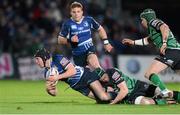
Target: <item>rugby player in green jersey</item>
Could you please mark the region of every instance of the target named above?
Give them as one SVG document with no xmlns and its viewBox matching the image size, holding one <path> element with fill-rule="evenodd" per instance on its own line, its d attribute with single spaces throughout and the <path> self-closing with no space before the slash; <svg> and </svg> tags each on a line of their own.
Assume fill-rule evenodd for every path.
<svg viewBox="0 0 180 115">
<path fill-rule="evenodd" d="M 148 70 L 146 71 L 145 76 L 148 79 L 155 85 L 159 87 L 161 90 L 162 95 L 164 95 L 164 97 L 169 97 L 167 96 L 172 95 L 170 93 L 163 82 L 160 79 L 158 75 L 160 72 L 168 67 L 170 67 L 174 70 L 180 70 L 180 45 L 177 41 L 173 34 L 169 28 L 167 24 L 166 24 L 161 20 L 157 18 L 156 17 L 155 11 L 151 9 L 145 9 L 140 15 L 141 21 L 142 19 L 142 24 L 148 31 L 148 36 L 144 38 L 136 40 L 132 40 L 127 38 L 123 39 L 122 43 L 128 45 L 142 45 L 154 44 L 155 47 L 159 49 L 160 55 L 160 56 L 155 58 Z"/>
<path fill-rule="evenodd" d="M 132 78 L 127 75 L 126 76 L 123 72 L 116 68 L 110 68 L 112 69 L 107 69 L 106 71 L 100 79 L 101 83 L 104 87 L 112 87 L 111 92 L 115 91 L 116 93 L 117 91 L 117 95 L 115 99 L 111 101 L 111 104 L 115 104 L 121 102 L 121 103 L 132 104 L 165 104 L 180 103 L 180 92 L 176 91 L 170 91 L 172 95 L 171 96 L 170 100 L 163 98 L 159 95 L 158 94 L 160 93 L 160 89 L 156 86 L 139 80 L 135 79 Z M 100 71 L 98 72 L 96 71 L 97 74 L 101 73 Z"/>
</svg>

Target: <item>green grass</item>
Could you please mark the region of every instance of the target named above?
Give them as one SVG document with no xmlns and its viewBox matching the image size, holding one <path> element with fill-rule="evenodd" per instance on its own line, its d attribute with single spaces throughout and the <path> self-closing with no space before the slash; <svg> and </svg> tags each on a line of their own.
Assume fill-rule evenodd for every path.
<svg viewBox="0 0 180 115">
<path fill-rule="evenodd" d="M 135 114 L 143 113 L 141 114 L 150 113 L 157 113 L 155 114 L 164 113 L 168 114 L 173 113 L 179 113 L 180 115 L 180 105 L 165 105 L 161 106 L 155 105 L 148 106 L 138 105 L 119 105 L 121 104 L 113 105 L 101 105 L 95 104 L 95 101 L 81 95 L 80 93 L 76 92 L 69 88 L 69 89 L 65 91 L 65 90 L 68 86 L 65 84 L 61 82 L 59 82 L 58 87 L 58 95 L 55 97 L 50 96 L 46 93 L 45 89 L 45 85 L 43 81 L 28 81 L 4 80 L 0 80 L 0 114 L 9 114 L 14 113 L 19 114 L 23 113 L 34 114 L 32 113 L 37 114 L 41 113 L 46 114 L 60 113 L 77 114 L 110 114 L 130 113 L 132 114 L 137 113 Z M 176 83 L 172 84 L 168 84 L 168 88 L 173 89 L 180 90 L 180 84 L 174 84 Z"/>
</svg>

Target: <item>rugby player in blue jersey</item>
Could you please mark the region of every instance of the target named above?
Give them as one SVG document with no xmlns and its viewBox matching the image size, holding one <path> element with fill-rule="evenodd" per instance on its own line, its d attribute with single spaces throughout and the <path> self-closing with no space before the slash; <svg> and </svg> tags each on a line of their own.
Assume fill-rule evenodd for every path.
<svg viewBox="0 0 180 115">
<path fill-rule="evenodd" d="M 113 92 L 106 93 L 103 88 L 98 79 L 99 79 L 98 75 L 94 72 L 91 72 L 88 68 L 84 68 L 79 66 L 77 66 L 71 63 L 67 58 L 62 55 L 56 54 L 52 54 L 52 55 L 45 49 L 40 49 L 42 50 L 38 50 L 35 55 L 35 61 L 38 66 L 42 68 L 45 68 L 45 74 L 44 74 L 46 78 L 46 89 L 49 94 L 53 96 L 56 96 L 57 92 L 56 85 L 58 80 L 64 81 L 68 84 L 69 84 L 71 88 L 79 92 L 84 95 L 96 100 L 97 100 L 97 102 L 109 103 L 113 98 L 116 94 Z M 50 73 L 47 77 L 47 73 L 48 71 L 53 72 L 53 69 L 56 69 L 58 74 L 55 76 L 51 76 L 52 74 Z"/>
<path fill-rule="evenodd" d="M 97 57 L 95 53 L 95 48 L 93 44 L 92 37 L 91 32 L 92 34 L 92 29 L 96 30 L 99 34 L 103 42 L 105 50 L 109 52 L 111 52 L 113 48 L 109 42 L 108 39 L 106 32 L 102 26 L 97 22 L 93 19 L 93 17 L 83 15 L 83 7 L 81 3 L 77 2 L 73 2 L 70 6 L 70 10 L 71 18 L 64 22 L 61 28 L 61 30 L 58 37 L 58 43 L 60 44 L 64 44 L 66 45 L 70 43 L 72 49 L 73 59 L 76 65 L 80 66 L 84 66 L 88 65 L 92 70 L 101 69 L 102 69 L 100 65 Z"/>
</svg>

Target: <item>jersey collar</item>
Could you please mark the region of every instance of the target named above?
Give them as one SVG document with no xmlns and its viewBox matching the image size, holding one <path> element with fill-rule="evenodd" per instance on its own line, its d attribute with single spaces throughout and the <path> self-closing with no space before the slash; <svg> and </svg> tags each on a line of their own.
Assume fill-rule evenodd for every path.
<svg viewBox="0 0 180 115">
<path fill-rule="evenodd" d="M 77 22 L 71 17 L 71 20 L 76 23 L 79 24 L 83 21 L 84 17 L 83 15 L 81 19 L 81 20 Z"/>
</svg>

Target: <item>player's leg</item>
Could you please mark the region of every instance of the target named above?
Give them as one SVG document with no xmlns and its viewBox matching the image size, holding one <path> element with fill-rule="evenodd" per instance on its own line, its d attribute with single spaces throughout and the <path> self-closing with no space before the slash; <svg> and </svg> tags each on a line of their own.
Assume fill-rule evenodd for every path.
<svg viewBox="0 0 180 115">
<path fill-rule="evenodd" d="M 97 68 L 101 68 L 100 64 L 96 55 L 97 54 L 91 53 L 89 55 L 88 53 L 87 60 L 88 64 L 91 68 L 93 70 Z"/>
<path fill-rule="evenodd" d="M 91 68 L 91 70 L 94 70 L 100 78 L 102 77 L 105 72 L 103 69 L 102 67 L 101 69 L 101 67 L 98 60 L 97 56 L 93 53 L 92 53 L 90 54 L 89 54 L 87 58 L 88 64 Z"/>
<path fill-rule="evenodd" d="M 90 88 L 95 96 L 102 101 L 110 101 L 112 99 L 110 95 L 104 91 L 103 87 L 102 86 L 98 80 L 97 80 L 93 82 L 89 85 L 90 87 Z"/>
<path fill-rule="evenodd" d="M 174 104 L 177 102 L 173 100 L 169 100 L 157 98 L 155 99 L 147 97 L 141 96 L 140 96 L 136 98 L 134 104 L 145 105 L 155 105 L 153 104 L 161 105 L 170 104 Z"/>
<path fill-rule="evenodd" d="M 167 65 L 163 63 L 158 60 L 154 60 L 153 62 L 147 71 L 146 70 L 145 76 L 148 80 L 149 79 L 152 83 L 160 88 L 162 92 L 167 93 L 168 93 L 167 89 L 164 83 L 162 82 L 157 74 L 160 73 L 160 72 L 168 67 Z"/>
<path fill-rule="evenodd" d="M 86 54 L 82 54 L 77 56 L 75 55 L 73 55 L 73 58 L 75 65 L 83 67 L 85 67 L 87 64 L 86 58 L 87 58 Z"/>
<path fill-rule="evenodd" d="M 180 103 L 180 92 L 178 91 L 172 91 L 173 93 L 173 99 L 177 101 L 177 103 Z"/>
<path fill-rule="evenodd" d="M 154 100 L 151 98 L 146 97 L 142 96 L 138 96 L 135 100 L 134 104 L 148 105 L 155 104 L 156 104 Z"/>
</svg>

